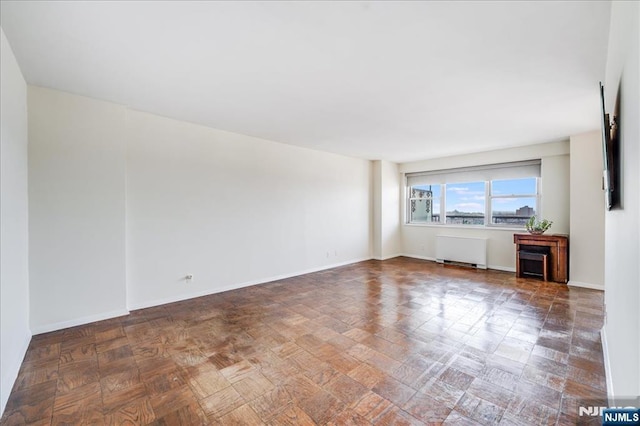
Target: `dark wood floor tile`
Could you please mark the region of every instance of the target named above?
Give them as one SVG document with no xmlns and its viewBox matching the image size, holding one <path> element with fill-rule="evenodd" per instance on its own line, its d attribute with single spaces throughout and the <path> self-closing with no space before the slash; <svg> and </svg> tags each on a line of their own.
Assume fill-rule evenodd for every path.
<svg viewBox="0 0 640 426">
<path fill-rule="evenodd" d="M 599 359 L 586 359 L 578 356 L 570 355 L 568 365 L 574 367 L 593 372 L 597 374 L 604 375 L 604 363 Z"/>
<path fill-rule="evenodd" d="M 525 380 L 529 382 L 549 388 L 562 393 L 566 381 L 566 377 L 557 375 L 533 366 L 527 366 L 523 372 L 521 379 Z"/>
<path fill-rule="evenodd" d="M 202 363 L 210 361 L 198 348 L 195 347 L 188 349 L 177 352 L 174 352 L 171 356 L 178 366 L 185 367 L 194 366 Z"/>
<path fill-rule="evenodd" d="M 312 334 L 306 334 L 301 336 L 295 340 L 295 343 L 302 348 L 311 353 L 316 353 L 319 348 L 326 342 Z"/>
<path fill-rule="evenodd" d="M 156 426 L 171 426 L 175 425 L 186 426 L 199 426 L 220 424 L 214 419 L 208 419 L 198 404 L 194 402 L 194 403 L 181 407 L 157 419 L 149 424 Z"/>
<path fill-rule="evenodd" d="M 97 342 L 95 347 L 98 354 L 99 355 L 109 351 L 117 349 L 123 346 L 129 345 L 129 339 L 125 336 L 121 337 L 115 338 L 114 339 L 100 342 Z"/>
<path fill-rule="evenodd" d="M 225 378 L 232 383 L 239 381 L 247 377 L 257 371 L 257 370 L 252 364 L 245 360 L 244 360 L 225 368 L 220 370 L 220 371 Z"/>
<path fill-rule="evenodd" d="M 54 380 L 55 381 L 59 376 L 59 360 L 55 359 L 47 359 L 49 360 L 25 362 L 22 366 L 14 384 L 14 390 L 19 390 L 42 383 Z"/>
<path fill-rule="evenodd" d="M 568 354 L 571 348 L 571 343 L 563 339 L 558 339 L 554 337 L 547 337 L 539 336 L 536 342 L 536 345 L 542 346 L 548 349 L 551 349 L 555 351 L 564 353 Z"/>
<path fill-rule="evenodd" d="M 566 352 L 557 351 L 550 348 L 547 348 L 543 346 L 535 345 L 532 351 L 532 356 L 538 356 L 555 361 L 563 364 L 567 364 L 570 355 Z"/>
<path fill-rule="evenodd" d="M 490 367 L 486 366 L 482 372 L 479 377 L 484 380 L 509 391 L 513 391 L 516 389 L 519 379 L 519 375 L 508 372 L 496 367 Z"/>
<path fill-rule="evenodd" d="M 604 375 L 602 370 L 587 370 L 573 366 L 570 366 L 566 376 L 569 377 L 573 380 L 595 389 L 606 391 L 606 383 Z"/>
<path fill-rule="evenodd" d="M 115 326 L 101 328 L 98 330 L 96 330 L 95 337 L 96 342 L 100 343 L 112 340 L 118 338 L 126 337 L 127 335 L 122 325 L 113 325 Z"/>
<path fill-rule="evenodd" d="M 63 424 L 72 422 L 78 424 L 90 424 L 103 423 L 104 421 L 101 390 L 99 382 L 93 382 L 74 389 L 64 394 L 57 393 L 55 399 L 53 410 L 53 417 L 52 424 Z"/>
<path fill-rule="evenodd" d="M 204 399 L 200 400 L 200 404 L 207 416 L 220 417 L 243 405 L 247 402 L 232 386 L 230 386 L 217 392 Z"/>
<path fill-rule="evenodd" d="M 103 402 L 102 404 L 104 413 L 109 413 L 119 409 L 130 401 L 143 398 L 147 396 L 147 390 L 144 383 L 138 382 L 140 383 L 119 386 L 118 389 L 110 392 L 103 392 Z"/>
<path fill-rule="evenodd" d="M 59 359 L 61 348 L 61 342 L 44 344 L 40 345 L 32 341 L 26 354 L 25 353 L 24 361 L 26 362 L 43 361 L 55 359 Z"/>
<path fill-rule="evenodd" d="M 98 362 L 98 370 L 101 378 L 103 378 L 115 374 L 117 374 L 132 370 L 138 369 L 138 366 L 133 356 L 128 357 L 123 357 L 112 362 L 104 363 Z"/>
<path fill-rule="evenodd" d="M 534 346 L 534 343 L 529 342 L 515 338 L 509 337 L 505 337 L 495 350 L 494 354 L 519 362 L 526 363 Z"/>
<path fill-rule="evenodd" d="M 354 369 L 358 367 L 362 363 L 354 358 L 344 353 L 340 353 L 326 360 L 328 364 L 338 371 L 344 374 L 347 374 Z"/>
<path fill-rule="evenodd" d="M 312 418 L 308 415 L 300 408 L 296 406 L 290 406 L 274 419 L 273 421 L 269 422 L 270 425 L 295 426 L 315 426 L 316 424 Z"/>
<path fill-rule="evenodd" d="M 472 420 L 482 424 L 491 425 L 499 423 L 506 409 L 481 398 L 469 393 L 465 393 L 455 406 L 455 410 L 464 416 Z"/>
<path fill-rule="evenodd" d="M 463 354 L 459 354 L 451 360 L 448 364 L 450 368 L 454 368 L 459 371 L 468 375 L 475 377 L 482 373 L 485 367 L 486 363 L 485 358 L 478 358 L 466 356 Z"/>
<path fill-rule="evenodd" d="M 382 371 L 365 363 L 362 363 L 357 367 L 349 372 L 347 375 L 369 389 L 373 388 L 377 383 L 384 379 L 385 375 Z"/>
<path fill-rule="evenodd" d="M 156 338 L 159 334 L 159 330 L 155 327 L 148 321 L 138 323 L 124 326 L 124 331 L 126 336 L 132 341 L 142 342 Z"/>
<path fill-rule="evenodd" d="M 137 341 L 130 345 L 134 356 L 137 361 L 139 361 L 150 358 L 156 358 L 169 357 L 170 354 L 166 346 L 159 337 L 156 337 L 151 339 L 143 341 Z"/>
<path fill-rule="evenodd" d="M 591 350 L 580 346 L 572 345 L 569 352 L 569 356 L 572 356 L 590 360 L 597 362 L 604 363 L 602 352 L 601 350 Z"/>
<path fill-rule="evenodd" d="M 371 424 L 377 425 L 384 426 L 417 426 L 424 425 L 424 423 L 396 406 L 394 406 L 388 410 Z"/>
<path fill-rule="evenodd" d="M 114 426 L 127 424 L 134 425 L 145 425 L 155 421 L 155 414 L 151 405 L 148 397 L 143 397 L 136 400 L 128 400 L 119 408 L 105 415 L 105 424 Z"/>
<path fill-rule="evenodd" d="M 302 373 L 306 377 L 319 386 L 323 386 L 330 382 L 334 378 L 342 374 L 337 370 L 335 369 L 327 363 L 322 363 L 318 368 L 311 371 L 306 371 Z"/>
<path fill-rule="evenodd" d="M 121 372 L 115 373 L 109 376 L 106 376 L 100 379 L 103 395 L 108 395 L 128 388 L 141 383 L 140 374 L 138 368 L 132 368 Z"/>
<path fill-rule="evenodd" d="M 161 418 L 175 411 L 192 404 L 196 401 L 196 397 L 187 385 L 183 385 L 178 387 L 172 388 L 165 392 L 150 396 L 149 399 L 154 412 L 157 418 Z"/>
<path fill-rule="evenodd" d="M 547 425 L 555 425 L 559 413 L 557 409 L 547 406 L 540 400 L 532 397 L 528 394 L 522 394 L 515 397 L 511 402 L 504 414 L 503 424 L 519 424 L 528 425 L 532 424 Z"/>
<path fill-rule="evenodd" d="M 350 405 L 360 400 L 363 396 L 369 392 L 369 389 L 350 377 L 343 374 L 339 374 L 326 384 L 323 388 L 329 391 L 334 396 L 347 405 Z"/>
<path fill-rule="evenodd" d="M 400 367 L 402 363 L 384 354 L 374 350 L 369 357 L 366 362 L 389 375 Z"/>
<path fill-rule="evenodd" d="M 59 394 L 67 393 L 79 387 L 92 383 L 99 382 L 100 378 L 97 360 L 88 360 L 86 361 L 81 361 L 71 364 L 65 364 L 59 369 L 58 374 L 57 390 Z"/>
<path fill-rule="evenodd" d="M 449 367 L 440 375 L 439 379 L 455 388 L 465 391 L 475 379 L 475 376 L 463 372 L 453 367 Z"/>
<path fill-rule="evenodd" d="M 420 391 L 435 400 L 452 408 L 454 407 L 460 398 L 464 395 L 464 391 L 439 379 L 435 379 L 426 384 Z"/>
<path fill-rule="evenodd" d="M 235 409 L 229 413 L 219 418 L 220 423 L 224 425 L 238 425 L 257 426 L 265 424 L 255 412 L 248 404 L 246 404 Z"/>
<path fill-rule="evenodd" d="M 369 390 L 360 400 L 350 405 L 354 412 L 371 422 L 381 416 L 392 407 L 395 406 L 390 402 L 379 395 Z"/>
<path fill-rule="evenodd" d="M 321 390 L 312 396 L 299 402 L 299 406 L 311 418 L 318 424 L 325 424 L 333 419 L 337 413 L 343 410 L 346 406 L 343 402 L 324 390 Z"/>
<path fill-rule="evenodd" d="M 96 343 L 83 341 L 74 345 L 63 345 L 61 351 L 60 359 L 59 360 L 60 364 L 66 364 L 80 361 L 93 360 L 97 359 Z"/>
<path fill-rule="evenodd" d="M 450 405 L 445 402 L 437 400 L 426 394 L 418 391 L 402 408 L 414 417 L 426 423 L 442 423 L 447 418 L 455 404 Z"/>
<path fill-rule="evenodd" d="M 56 390 L 56 380 L 47 381 L 29 387 L 12 392 L 8 400 L 3 417 L 0 423 L 4 422 L 5 417 L 13 419 L 12 421 L 17 422 L 23 421 L 27 423 L 35 422 L 46 418 L 50 419 L 53 411 L 54 401 Z"/>
<path fill-rule="evenodd" d="M 275 417 L 293 405 L 291 396 L 283 386 L 277 386 L 249 402 L 249 404 L 262 420 L 269 421 Z"/>
<path fill-rule="evenodd" d="M 168 357 L 164 358 L 152 359 L 147 359 L 140 361 L 136 361 L 133 363 L 126 364 L 131 368 L 135 365 L 138 369 L 140 376 L 143 381 L 151 380 L 160 375 L 168 373 L 172 373 L 178 370 L 178 367 L 172 358 Z M 126 369 L 126 366 L 123 366 L 122 370 Z"/>
<path fill-rule="evenodd" d="M 263 395 L 273 389 L 274 385 L 263 375 L 260 372 L 256 371 L 249 375 L 248 375 L 241 380 L 234 382 L 233 386 L 239 394 L 241 394 L 246 401 L 251 401 Z"/>
<path fill-rule="evenodd" d="M 493 384 L 477 377 L 470 385 L 466 393 L 486 400 L 502 408 L 506 408 L 515 395 L 513 392 Z"/>
<path fill-rule="evenodd" d="M 178 373 L 180 377 L 171 378 L 171 375 L 167 376 L 169 381 L 170 379 L 175 383 L 182 383 L 184 378 L 198 399 L 202 399 L 210 395 L 231 385 L 231 384 L 212 364 L 205 363 L 183 370 L 184 374 Z"/>
<path fill-rule="evenodd" d="M 399 406 L 401 406 L 407 402 L 416 392 L 414 389 L 402 383 L 391 377 L 387 376 L 377 383 L 372 389 L 375 392 L 384 398 Z"/>
<path fill-rule="evenodd" d="M 463 415 L 459 412 L 453 409 L 442 424 L 442 425 L 449 426 L 481 426 L 482 424 L 471 419 Z"/>
</svg>

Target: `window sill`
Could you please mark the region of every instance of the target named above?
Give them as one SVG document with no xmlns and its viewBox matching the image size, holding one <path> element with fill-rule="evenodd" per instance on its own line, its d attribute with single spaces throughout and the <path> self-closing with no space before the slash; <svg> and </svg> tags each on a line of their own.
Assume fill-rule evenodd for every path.
<svg viewBox="0 0 640 426">
<path fill-rule="evenodd" d="M 429 224 L 407 223 L 403 223 L 404 226 L 411 227 L 424 227 L 429 228 L 452 229 L 460 229 L 482 231 L 506 231 L 516 233 L 525 233 L 526 231 L 524 227 L 506 227 L 496 226 L 474 225 L 467 225 L 445 224 Z"/>
</svg>

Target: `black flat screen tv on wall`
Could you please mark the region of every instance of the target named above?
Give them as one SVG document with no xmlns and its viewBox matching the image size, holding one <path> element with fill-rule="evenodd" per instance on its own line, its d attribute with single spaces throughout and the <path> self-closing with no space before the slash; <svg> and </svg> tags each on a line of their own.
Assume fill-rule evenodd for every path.
<svg viewBox="0 0 640 426">
<path fill-rule="evenodd" d="M 620 196 L 619 191 L 619 158 L 617 142 L 618 136 L 616 117 L 612 117 L 606 112 L 605 103 L 604 86 L 600 83 L 601 116 L 603 164 L 603 185 L 605 200 L 605 209 L 610 210 L 618 205 Z"/>
</svg>

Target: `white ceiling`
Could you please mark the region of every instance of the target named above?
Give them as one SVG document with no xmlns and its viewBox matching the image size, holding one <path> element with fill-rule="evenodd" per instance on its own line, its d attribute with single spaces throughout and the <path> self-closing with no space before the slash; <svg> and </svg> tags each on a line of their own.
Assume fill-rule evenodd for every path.
<svg viewBox="0 0 640 426">
<path fill-rule="evenodd" d="M 1 23 L 28 83 L 128 105 L 133 108 L 233 132 L 363 158 L 401 162 L 565 139 L 570 135 L 598 128 L 598 81 L 604 78 L 609 23 L 610 3 L 594 1 L 516 2 L 235 2 L 1 1 Z"/>
</svg>

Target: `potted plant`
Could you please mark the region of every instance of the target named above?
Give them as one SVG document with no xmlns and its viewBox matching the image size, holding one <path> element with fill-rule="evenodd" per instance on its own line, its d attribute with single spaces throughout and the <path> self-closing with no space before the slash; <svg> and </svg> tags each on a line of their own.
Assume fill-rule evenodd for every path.
<svg viewBox="0 0 640 426">
<path fill-rule="evenodd" d="M 525 227 L 528 232 L 532 234 L 536 234 L 538 235 L 542 234 L 550 228 L 553 222 L 546 219 L 538 220 L 536 216 L 534 215 L 526 222 Z"/>
</svg>

